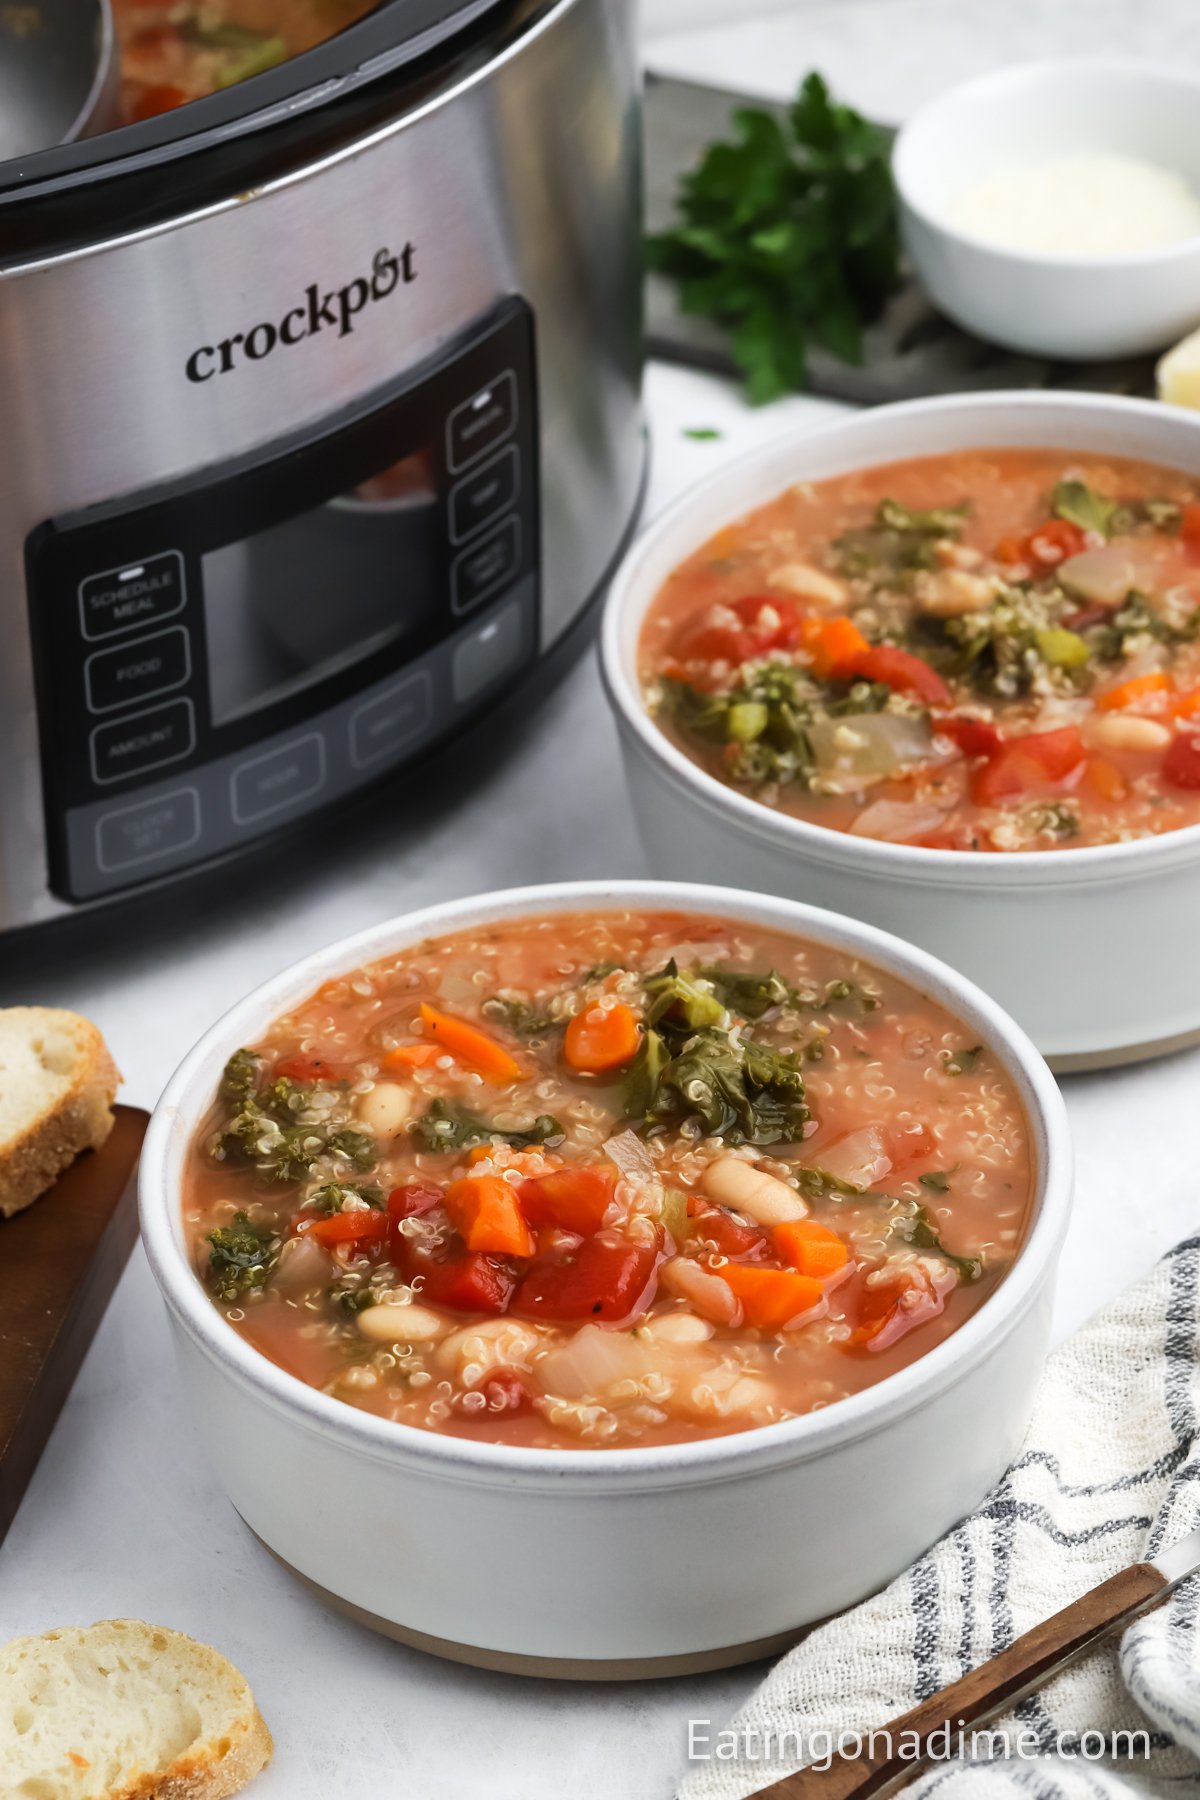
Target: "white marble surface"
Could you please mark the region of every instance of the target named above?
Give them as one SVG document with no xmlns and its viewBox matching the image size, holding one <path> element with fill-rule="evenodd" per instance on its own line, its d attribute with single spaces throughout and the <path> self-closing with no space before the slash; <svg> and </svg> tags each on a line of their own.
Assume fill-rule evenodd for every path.
<svg viewBox="0 0 1200 1800">
<path fill-rule="evenodd" d="M 136 1253 L 0 1558 L 0 1637 L 120 1613 L 160 1620 L 217 1643 L 248 1672 L 279 1742 L 276 1764 L 252 1791 L 268 1800 L 580 1800 L 665 1800 L 685 1760 L 688 1717 L 724 1718 L 756 1679 L 753 1669 L 644 1687 L 540 1684 L 459 1669 L 392 1646 L 325 1614 L 251 1540 L 212 1481 L 180 1411 L 164 1320 L 140 1251 Z M 274 883 L 248 882 L 231 870 L 224 898 L 196 903 L 181 889 L 129 943 L 98 929 L 76 942 L 0 946 L 0 996 L 83 1008 L 102 1026 L 126 1075 L 126 1098 L 150 1106 L 171 1067 L 197 1033 L 250 985 L 316 945 L 411 905 L 522 880 L 643 873 L 618 769 L 614 737 L 589 655 L 472 788 L 420 779 L 388 801 L 372 834 L 323 843 L 307 872 L 292 859 Z M 1080 1151 L 1080 1198 L 1064 1262 L 1056 1329 L 1068 1330 L 1194 1224 L 1200 1051 L 1134 1072 L 1072 1080 L 1066 1090 Z M 781 90 L 810 61 L 840 73 L 855 40 L 873 53 L 876 88 L 862 75 L 858 97 L 875 105 L 901 62 L 914 93 L 988 55 L 977 40 L 991 9 L 972 9 L 973 32 L 947 0 L 847 0 L 671 46 L 678 71 Z M 837 409 L 801 398 L 755 415 L 722 382 L 656 367 L 648 384 L 656 447 L 650 509 L 732 450 L 801 418 L 816 421 Z M 1055 7 L 1056 20 L 1103 17 L 1144 18 L 1145 10 L 1079 2 Z M 1005 7 L 1009 50 L 1027 50 L 1023 14 Z M 441 1545 L 431 1526 L 431 1554 L 478 1555 L 472 1546 Z M 687 426 L 718 427 L 718 442 L 686 441 Z"/>
</svg>

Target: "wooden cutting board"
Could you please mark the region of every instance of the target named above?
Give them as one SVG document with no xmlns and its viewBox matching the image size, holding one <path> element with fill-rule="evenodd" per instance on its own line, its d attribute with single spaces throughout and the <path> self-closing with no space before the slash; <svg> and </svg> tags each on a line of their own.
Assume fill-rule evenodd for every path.
<svg viewBox="0 0 1200 1800">
<path fill-rule="evenodd" d="M 103 1149 L 80 1156 L 45 1196 L 11 1220 L 0 1220 L 0 1542 L 5 1536 L 138 1236 L 135 1173 L 149 1115 L 144 1110 L 118 1105 L 112 1132 Z"/>
</svg>

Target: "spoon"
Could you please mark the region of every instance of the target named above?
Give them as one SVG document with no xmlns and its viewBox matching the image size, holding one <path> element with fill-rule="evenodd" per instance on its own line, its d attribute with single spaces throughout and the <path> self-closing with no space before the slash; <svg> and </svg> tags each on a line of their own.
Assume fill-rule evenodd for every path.
<svg viewBox="0 0 1200 1800">
<path fill-rule="evenodd" d="M 0 0 L 0 160 L 23 156 L 103 130 L 115 123 L 118 75 L 114 30 L 109 0 Z"/>
<path fill-rule="evenodd" d="M 872 1747 L 855 1757 L 836 1757 L 827 1767 L 803 1769 L 755 1792 L 749 1800 L 868 1800 L 893 1790 L 919 1773 L 922 1759 L 896 1747 L 929 1744 L 934 1734 L 949 1727 L 952 1737 L 962 1726 L 978 1726 L 1014 1704 L 1104 1638 L 1163 1602 L 1177 1585 L 1200 1568 L 1200 1528 L 1146 1562 L 1128 1567 L 1016 1639 L 1007 1649 L 871 1735 Z"/>
</svg>

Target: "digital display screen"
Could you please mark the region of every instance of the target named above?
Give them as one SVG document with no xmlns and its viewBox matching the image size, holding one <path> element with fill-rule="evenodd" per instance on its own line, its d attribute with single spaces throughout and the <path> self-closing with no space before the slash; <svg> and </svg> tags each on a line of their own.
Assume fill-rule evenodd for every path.
<svg viewBox="0 0 1200 1800">
<path fill-rule="evenodd" d="M 206 553 L 201 558 L 213 726 L 221 726 L 300 693 L 406 637 L 424 636 L 439 603 L 437 493 L 432 453 L 423 448 L 341 497 L 243 540 Z"/>
</svg>

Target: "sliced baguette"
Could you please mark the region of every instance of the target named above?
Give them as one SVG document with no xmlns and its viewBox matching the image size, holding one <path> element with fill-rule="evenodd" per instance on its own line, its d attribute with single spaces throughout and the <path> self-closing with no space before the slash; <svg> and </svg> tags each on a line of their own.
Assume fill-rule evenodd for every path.
<svg viewBox="0 0 1200 1800">
<path fill-rule="evenodd" d="M 246 1680 L 220 1653 L 178 1632 L 132 1620 L 115 1620 L 13 1640 L 0 1650 L 0 1800 L 225 1800 L 239 1791 L 270 1762 L 274 1746 Z"/>
<path fill-rule="evenodd" d="M 81 1151 L 103 1145 L 112 1127 L 112 1105 L 120 1077 L 99 1031 L 87 1020 L 69 1011 L 32 1007 L 0 1008 L 0 1218 L 22 1211 L 47 1190 Z"/>
</svg>

